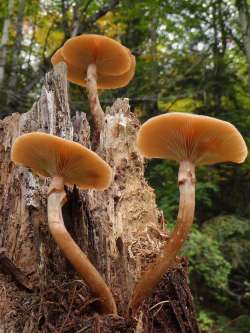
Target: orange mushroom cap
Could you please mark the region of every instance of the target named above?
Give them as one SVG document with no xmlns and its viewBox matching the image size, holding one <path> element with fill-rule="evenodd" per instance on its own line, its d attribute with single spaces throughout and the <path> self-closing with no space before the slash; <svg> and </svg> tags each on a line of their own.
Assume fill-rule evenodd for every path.
<svg viewBox="0 0 250 333">
<path fill-rule="evenodd" d="M 128 71 L 120 75 L 115 76 L 113 75 L 107 75 L 99 74 L 97 77 L 97 89 L 111 89 L 120 88 L 126 86 L 134 76 L 136 63 L 135 57 L 131 53 L 130 55 L 131 64 Z M 54 54 L 51 59 L 52 64 L 55 65 L 63 61 L 67 64 L 67 77 L 70 82 L 77 84 L 81 86 L 86 86 L 86 81 L 84 77 L 83 70 L 81 67 L 78 67 L 71 64 L 63 57 L 62 52 L 62 48 L 59 48 Z"/>
<path fill-rule="evenodd" d="M 131 63 L 130 67 L 128 71 L 118 76 L 112 76 L 104 75 L 100 74 L 97 78 L 97 87 L 100 89 L 111 89 L 120 88 L 128 85 L 128 84 L 132 79 L 134 76 L 135 71 L 136 63 L 135 57 L 131 54 L 130 57 Z"/>
<path fill-rule="evenodd" d="M 118 42 L 112 39 L 105 36 L 98 35 L 92 34 L 84 34 L 79 36 L 71 38 L 66 41 L 62 49 L 62 54 L 65 60 L 69 63 L 77 67 L 80 67 L 83 73 L 86 73 L 87 67 L 91 64 L 96 64 L 98 74 L 109 75 L 120 75 L 128 71 L 131 65 L 130 53 L 129 50 Z"/>
<path fill-rule="evenodd" d="M 74 185 L 74 184 L 83 189 L 92 188 L 102 190 L 106 188 L 110 185 L 112 177 L 112 171 L 108 164 L 95 153 L 88 149 L 78 143 L 74 142 L 49 134 L 37 132 L 33 132 L 18 137 L 14 143 L 11 153 L 11 160 L 17 164 L 30 168 L 35 173 L 47 177 L 53 177 L 58 176 L 63 177 L 65 184 L 70 185 Z"/>
<path fill-rule="evenodd" d="M 169 113 L 151 118 L 142 125 L 138 133 L 137 140 L 137 146 L 142 155 L 149 158 L 162 158 L 179 161 L 188 160 L 197 165 L 213 164 L 221 162 L 229 162 L 242 163 L 245 159 L 247 155 L 247 147 L 240 133 L 233 125 L 228 122 L 206 116 L 181 113 Z"/>
<path fill-rule="evenodd" d="M 60 48 L 52 55 L 51 59 L 51 63 L 54 65 L 55 65 L 63 61 L 67 63 L 68 64 L 65 60 L 62 54 L 62 48 Z"/>
</svg>

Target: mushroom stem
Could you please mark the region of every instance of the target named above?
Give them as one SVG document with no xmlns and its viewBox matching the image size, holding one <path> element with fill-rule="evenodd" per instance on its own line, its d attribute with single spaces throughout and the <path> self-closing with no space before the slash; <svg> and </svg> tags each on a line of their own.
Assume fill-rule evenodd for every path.
<svg viewBox="0 0 250 333">
<path fill-rule="evenodd" d="M 97 132 L 100 133 L 100 131 L 103 125 L 104 121 L 104 113 L 100 104 L 97 87 L 97 78 L 96 65 L 94 64 L 90 64 L 87 69 L 87 74 L 86 87 L 88 95 L 88 98 L 90 106 L 90 110 L 93 117 L 94 126 Z"/>
<path fill-rule="evenodd" d="M 50 232 L 58 246 L 72 265 L 79 273 L 87 284 L 93 293 L 95 295 L 100 298 L 103 313 L 108 313 L 117 314 L 116 304 L 109 288 L 99 273 L 92 264 L 87 257 L 74 241 L 66 229 L 63 221 L 62 212 L 62 207 L 66 200 L 66 193 L 62 188 L 59 192 L 58 187 L 53 190 L 51 185 L 48 200 L 48 223 Z M 57 183 L 57 179 L 53 179 L 51 184 Z"/>
<path fill-rule="evenodd" d="M 58 176 L 54 176 L 52 179 L 52 180 L 48 189 L 48 197 L 53 191 L 57 191 L 59 192 L 64 190 L 64 181 L 63 177 Z"/>
<path fill-rule="evenodd" d="M 164 246 L 154 262 L 148 268 L 137 283 L 133 291 L 130 302 L 129 307 L 134 312 L 142 302 L 145 299 L 160 280 L 162 276 L 170 267 L 173 263 L 178 252 L 181 248 L 187 237 L 192 225 L 194 217 L 195 201 L 195 165 L 191 162 L 186 160 L 180 162 L 180 165 L 178 177 L 178 181 L 180 196 L 179 210 L 175 227 L 168 242 Z"/>
</svg>

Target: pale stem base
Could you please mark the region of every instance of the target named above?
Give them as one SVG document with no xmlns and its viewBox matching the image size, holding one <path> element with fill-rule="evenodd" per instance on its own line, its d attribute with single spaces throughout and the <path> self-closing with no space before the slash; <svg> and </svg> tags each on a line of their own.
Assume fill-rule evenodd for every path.
<svg viewBox="0 0 250 333">
<path fill-rule="evenodd" d="M 162 249 L 160 253 L 157 257 L 154 263 L 151 264 L 135 286 L 129 306 L 134 312 L 143 301 L 150 293 L 160 280 L 163 274 L 170 268 L 174 261 L 178 252 L 181 248 L 187 237 L 191 229 L 194 217 L 195 203 L 195 168 L 194 164 L 188 161 L 181 161 L 179 170 L 178 181 L 180 194 L 179 213 L 178 211 L 177 222 L 169 240 Z"/>
<path fill-rule="evenodd" d="M 50 233 L 59 247 L 75 269 L 77 270 L 89 287 L 94 295 L 100 298 L 103 313 L 109 313 L 116 314 L 117 310 L 113 295 L 102 277 L 79 247 L 74 241 L 66 229 L 64 225 L 62 214 L 62 207 L 66 200 L 66 194 L 63 188 L 60 190 L 57 188 L 53 190 L 53 183 L 58 184 L 57 179 L 53 179 L 48 198 L 48 222 Z"/>
</svg>

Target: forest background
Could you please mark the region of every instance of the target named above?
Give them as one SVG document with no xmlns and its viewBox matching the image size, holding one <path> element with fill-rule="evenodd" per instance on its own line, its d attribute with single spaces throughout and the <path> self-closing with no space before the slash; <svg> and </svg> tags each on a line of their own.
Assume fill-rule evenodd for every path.
<svg viewBox="0 0 250 333">
<path fill-rule="evenodd" d="M 232 122 L 242 133 L 249 146 L 250 140 L 250 0 L 188 0 L 171 1 L 157 0 L 134 1 L 130 0 L 83 0 L 79 1 L 63 0 L 0 0 L 0 117 L 3 118 L 12 113 L 28 111 L 39 96 L 45 73 L 51 68 L 50 57 L 68 38 L 83 33 L 98 33 L 117 39 L 130 49 L 137 59 L 136 75 L 128 87 L 114 91 L 103 91 L 100 97 L 103 107 L 111 104 L 118 97 L 128 97 L 133 110 L 142 122 L 153 116 L 172 111 L 196 113 L 215 117 Z M 222 164 L 215 166 L 197 168 L 197 192 L 195 225 L 183 252 L 189 259 L 190 281 L 197 308 L 198 318 L 202 332 L 249 333 L 250 328 L 250 159 L 244 165 Z M 169 230 L 173 226 L 178 208 L 177 166 L 173 163 L 160 160 L 147 161 L 147 179 L 156 192 L 158 205 L 163 210 Z M 72 114 L 78 111 L 88 112 L 86 94 L 80 87 L 70 84 L 70 102 Z"/>
</svg>

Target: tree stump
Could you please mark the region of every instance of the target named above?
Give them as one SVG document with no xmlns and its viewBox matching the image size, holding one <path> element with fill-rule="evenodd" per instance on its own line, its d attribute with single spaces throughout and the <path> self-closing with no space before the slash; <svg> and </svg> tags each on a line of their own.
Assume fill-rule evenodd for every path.
<svg viewBox="0 0 250 333">
<path fill-rule="evenodd" d="M 156 206 L 154 192 L 145 181 L 143 159 L 135 148 L 135 136 L 140 125 L 136 118 L 130 111 L 128 99 L 119 99 L 105 112 L 105 123 L 96 152 L 113 167 L 113 183 L 104 193 L 92 190 L 82 191 L 75 188 L 66 188 L 68 200 L 63 209 L 65 225 L 76 242 L 84 250 L 111 288 L 118 306 L 118 315 L 100 315 L 98 300 L 90 294 L 88 288 L 64 257 L 55 244 L 48 231 L 46 211 L 46 204 L 48 181 L 35 176 L 25 168 L 15 166 L 10 160 L 10 149 L 17 136 L 33 131 L 42 131 L 76 141 L 90 148 L 90 128 L 84 113 L 80 113 L 71 119 L 69 106 L 66 73 L 66 66 L 62 63 L 46 76 L 41 96 L 30 111 L 24 114 L 13 114 L 0 122 L 0 294 L 0 332 L 26 333 L 49 332 L 138 332 L 169 332 L 174 333 L 199 332 L 195 314 L 193 300 L 188 283 L 187 261 L 183 259 L 178 259 L 172 270 L 165 274 L 158 286 L 133 317 L 128 311 L 128 303 L 134 284 L 146 267 L 154 258 L 168 238 L 165 228 L 163 216 Z"/>
</svg>

